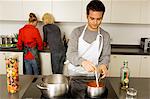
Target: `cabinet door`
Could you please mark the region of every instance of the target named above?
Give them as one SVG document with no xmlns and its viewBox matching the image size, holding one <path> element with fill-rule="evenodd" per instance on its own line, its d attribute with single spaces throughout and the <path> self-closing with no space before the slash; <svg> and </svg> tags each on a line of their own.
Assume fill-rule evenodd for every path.
<svg viewBox="0 0 150 99">
<path fill-rule="evenodd" d="M 22 20 L 22 1 L 20 0 L 0 0 L 0 20 Z"/>
<path fill-rule="evenodd" d="M 109 70 L 108 68 L 109 72 L 109 76 L 114 77 L 119 77 L 120 75 L 120 69 L 122 65 L 122 59 L 120 59 L 120 56 L 116 55 L 111 55 L 109 66 Z"/>
<path fill-rule="evenodd" d="M 6 74 L 6 70 L 5 57 L 4 53 L 0 52 L 0 74 Z"/>
<path fill-rule="evenodd" d="M 112 5 L 111 18 L 111 22 L 114 23 L 139 23 L 140 21 L 140 16 L 141 10 L 140 8 L 141 4 L 140 0 L 112 0 Z"/>
<path fill-rule="evenodd" d="M 24 0 L 22 1 L 23 3 L 23 17 L 24 15 L 23 19 L 26 20 L 28 20 L 29 16 L 29 12 L 30 14 L 31 12 L 36 14 L 36 16 L 40 19 L 38 20 L 42 20 L 42 17 L 44 13 L 48 12 L 49 13 L 53 13 L 51 11 L 52 7 L 51 3 L 52 5 L 51 1 L 53 0 Z"/>
<path fill-rule="evenodd" d="M 101 22 L 106 23 L 110 23 L 111 15 L 111 2 L 113 1 L 109 0 L 100 0 L 104 3 L 105 7 L 105 13 L 103 19 L 103 21 Z"/>
<path fill-rule="evenodd" d="M 104 3 L 105 7 L 105 13 L 103 19 L 102 23 L 103 22 L 104 23 L 109 23 L 110 22 L 111 8 L 111 0 L 100 0 Z M 83 0 L 82 3 L 83 1 L 82 6 L 82 22 L 87 22 L 86 9 L 87 4 L 92 0 Z"/>
<path fill-rule="evenodd" d="M 53 0 L 52 5 L 53 6 L 52 11 L 56 21 L 67 22 L 81 22 L 81 9 L 82 11 L 81 7 L 82 9 L 81 5 L 82 3 L 81 1 L 83 0 Z"/>
<path fill-rule="evenodd" d="M 119 77 L 120 75 L 120 69 L 123 65 L 123 61 L 126 60 L 128 61 L 128 66 L 130 70 L 130 76 L 133 77 L 139 77 L 139 70 L 141 57 L 137 55 L 111 55 L 111 59 L 109 67 L 110 70 L 109 71 L 110 74 L 108 75 L 115 77 Z"/>
<path fill-rule="evenodd" d="M 146 24 L 150 24 L 150 0 L 142 0 L 141 3 L 141 23 Z"/>
<path fill-rule="evenodd" d="M 12 52 L 10 53 L 14 53 L 18 54 L 19 60 L 19 74 L 23 74 L 23 52 Z"/>
<path fill-rule="evenodd" d="M 52 74 L 51 63 L 51 58 L 50 53 L 46 52 L 42 52 L 40 53 L 41 67 L 41 71 L 42 75 L 48 75 Z"/>
<path fill-rule="evenodd" d="M 140 77 L 150 77 L 150 56 L 142 56 L 141 61 L 140 73 Z"/>
</svg>

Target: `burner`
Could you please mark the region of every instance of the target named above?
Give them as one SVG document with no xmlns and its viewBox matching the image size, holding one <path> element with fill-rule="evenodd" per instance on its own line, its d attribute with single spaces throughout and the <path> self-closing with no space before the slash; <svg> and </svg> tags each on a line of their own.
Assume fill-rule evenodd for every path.
<svg viewBox="0 0 150 99">
<path fill-rule="evenodd" d="M 66 94 L 62 96 L 52 97 L 53 98 L 52 99 L 60 99 L 66 99 L 70 97 L 68 96 L 70 95 Z M 40 98 L 41 99 L 47 99 L 51 99 L 49 97 L 42 94 Z"/>
<path fill-rule="evenodd" d="M 41 90 L 42 95 L 41 93 L 41 95 L 40 99 L 66 99 L 71 98 L 71 94 L 70 93 L 66 93 L 66 94 L 62 96 L 58 96 L 52 97 L 51 98 L 43 93 L 42 92 Z"/>
</svg>

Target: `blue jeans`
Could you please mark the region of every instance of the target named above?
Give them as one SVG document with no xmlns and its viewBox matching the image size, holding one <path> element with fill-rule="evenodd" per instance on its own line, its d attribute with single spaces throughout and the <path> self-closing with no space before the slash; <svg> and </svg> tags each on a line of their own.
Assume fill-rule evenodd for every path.
<svg viewBox="0 0 150 99">
<path fill-rule="evenodd" d="M 39 73 L 39 71 L 37 63 L 35 59 L 31 60 L 24 60 L 25 66 L 25 74 L 34 75 L 38 75 Z"/>
</svg>

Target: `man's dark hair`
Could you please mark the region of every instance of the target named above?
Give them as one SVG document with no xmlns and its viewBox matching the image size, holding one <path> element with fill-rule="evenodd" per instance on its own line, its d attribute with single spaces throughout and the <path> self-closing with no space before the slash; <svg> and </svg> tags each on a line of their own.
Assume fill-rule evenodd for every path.
<svg viewBox="0 0 150 99">
<path fill-rule="evenodd" d="M 105 8 L 105 7 L 103 3 L 99 0 L 91 0 L 93 1 L 89 1 L 91 2 L 87 5 L 86 10 L 87 15 L 89 15 L 89 10 L 96 11 L 102 11 L 104 16 Z"/>
</svg>

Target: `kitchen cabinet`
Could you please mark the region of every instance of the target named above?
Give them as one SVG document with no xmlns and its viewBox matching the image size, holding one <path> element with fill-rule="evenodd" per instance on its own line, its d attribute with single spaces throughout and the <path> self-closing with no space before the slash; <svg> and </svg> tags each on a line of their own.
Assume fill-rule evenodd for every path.
<svg viewBox="0 0 150 99">
<path fill-rule="evenodd" d="M 22 16 L 23 18 L 22 13 L 22 1 L 20 0 L 0 0 L 0 20 L 22 20 Z"/>
<path fill-rule="evenodd" d="M 29 13 L 32 12 L 36 14 L 40 21 L 42 20 L 42 17 L 44 13 L 48 12 L 53 14 L 57 22 L 87 22 L 86 12 L 86 8 L 87 4 L 92 0 L 0 0 L 0 20 L 22 21 L 27 21 L 29 17 Z M 100 0 L 104 3 L 106 10 L 103 19 L 102 23 L 123 23 L 142 24 L 150 24 L 150 0 Z"/>
<path fill-rule="evenodd" d="M 141 0 L 112 0 L 112 5 L 111 9 L 112 7 L 111 16 L 111 23 L 140 23 L 141 7 Z"/>
<path fill-rule="evenodd" d="M 4 54 L 0 52 L 0 74 L 6 74 L 6 70 L 5 59 L 5 55 Z"/>
<path fill-rule="evenodd" d="M 82 22 L 87 22 L 86 9 L 86 7 L 91 0 L 83 0 L 82 3 L 83 1 L 82 6 L 82 16 L 81 14 L 82 18 Z"/>
<path fill-rule="evenodd" d="M 44 75 L 48 75 L 52 74 L 51 63 L 51 56 L 50 52 L 40 52 L 41 68 L 41 74 Z"/>
<path fill-rule="evenodd" d="M 47 12 L 50 13 L 52 12 L 52 0 L 22 0 L 22 6 L 23 16 L 23 20 L 28 20 L 29 16 L 29 12 L 30 14 L 31 12 L 36 14 L 36 15 L 39 19 L 41 22 L 43 14 Z"/>
<path fill-rule="evenodd" d="M 123 65 L 123 61 L 126 60 L 128 61 L 128 66 L 130 70 L 130 76 L 133 77 L 139 77 L 140 75 L 139 74 L 140 68 L 141 56 L 137 55 L 111 55 L 111 58 L 109 66 L 109 75 L 112 77 L 119 77 L 120 75 L 120 69 Z"/>
<path fill-rule="evenodd" d="M 141 56 L 141 60 L 140 73 L 140 77 L 150 77 L 150 56 Z"/>
<path fill-rule="evenodd" d="M 23 52 L 9 52 L 1 51 L 0 54 L 0 74 L 6 74 L 6 69 L 5 58 L 5 54 L 12 54 L 10 53 L 17 54 L 19 57 L 19 74 L 23 74 Z M 52 74 L 51 63 L 51 59 L 50 52 L 40 52 L 41 67 L 41 71 L 42 75 L 48 75 Z"/>
<path fill-rule="evenodd" d="M 83 0 L 53 0 L 52 3 L 53 8 L 52 6 L 52 12 L 54 16 L 56 21 L 67 22 L 81 22 L 82 4 L 81 6 L 82 2 L 81 1 Z"/>
<path fill-rule="evenodd" d="M 105 7 L 105 13 L 103 19 L 103 21 L 101 22 L 106 23 L 110 23 L 111 11 L 111 0 L 100 0 L 104 3 Z M 83 1 L 82 6 L 82 15 L 81 13 L 82 17 L 82 22 L 87 22 L 86 9 L 87 4 L 92 0 L 83 0 L 82 3 Z"/>
<path fill-rule="evenodd" d="M 5 54 L 11 54 L 11 53 L 15 54 L 19 56 L 19 68 L 18 66 L 19 70 L 19 74 L 23 74 L 23 52 L 5 52 L 1 51 L 0 54 L 0 74 L 6 74 L 6 69 L 5 58 Z"/>
<path fill-rule="evenodd" d="M 141 23 L 146 24 L 150 24 L 150 0 L 141 0 L 141 21 L 140 19 Z"/>
</svg>

